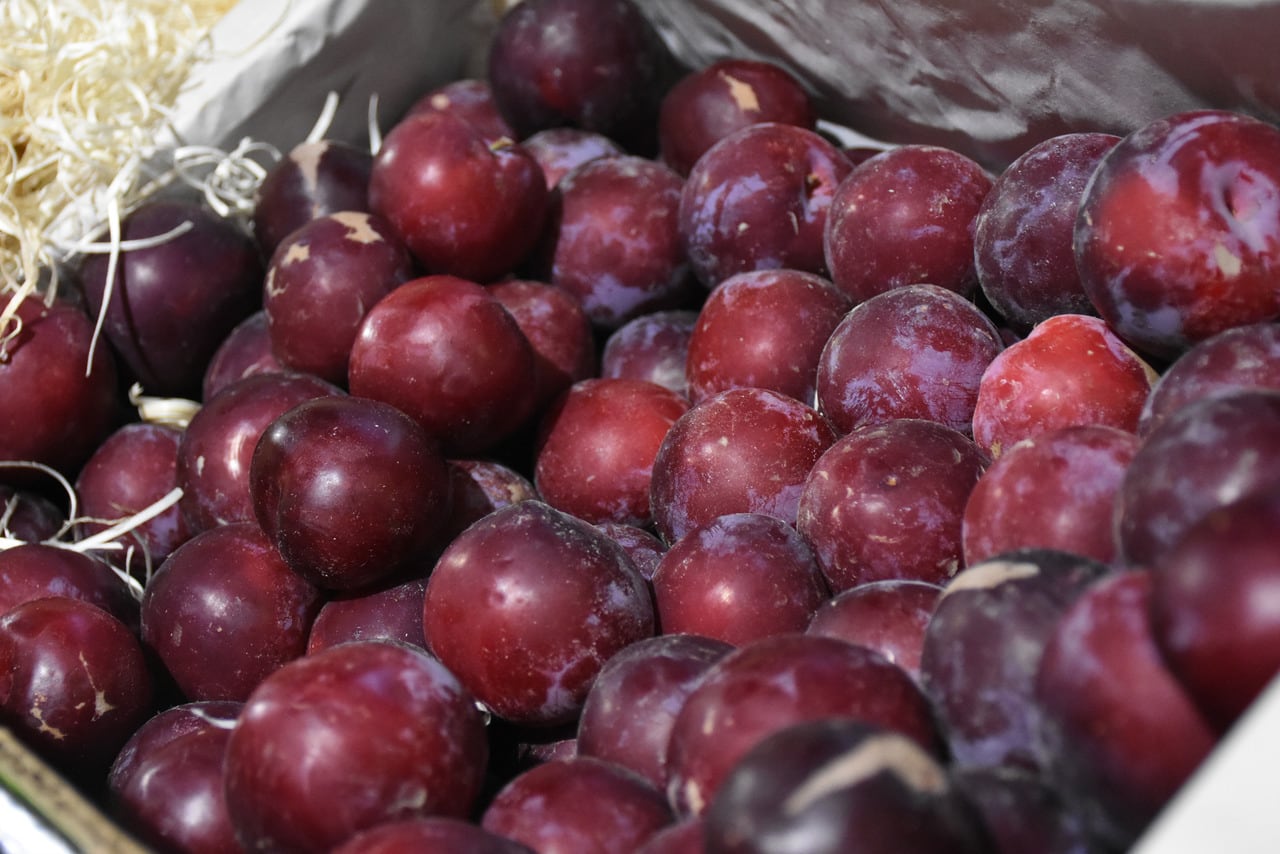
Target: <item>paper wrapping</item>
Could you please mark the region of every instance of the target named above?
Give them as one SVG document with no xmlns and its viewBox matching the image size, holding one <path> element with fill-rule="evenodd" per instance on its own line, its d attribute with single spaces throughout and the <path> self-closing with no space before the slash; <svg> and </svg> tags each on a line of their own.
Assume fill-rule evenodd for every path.
<svg viewBox="0 0 1280 854">
<path fill-rule="evenodd" d="M 175 105 L 173 124 L 180 142 L 231 149 L 245 136 L 287 151 L 305 138 L 321 114 L 330 91 L 340 95 L 340 104 L 327 136 L 366 145 L 370 96 L 378 95 L 378 123 L 385 131 L 415 99 L 430 89 L 474 71 L 475 53 L 482 45 L 494 16 L 491 6 L 471 0 L 241 0 L 212 31 L 212 59 L 194 68 L 188 88 Z"/>
<path fill-rule="evenodd" d="M 827 0 L 638 0 L 684 65 L 698 67 L 725 56 L 745 56 L 777 62 L 798 76 L 814 93 L 823 116 L 876 139 L 894 143 L 920 142 L 947 145 L 998 169 L 1040 140 L 1064 132 L 1094 130 L 1123 134 L 1151 120 L 1181 110 L 1208 107 L 1240 110 L 1271 120 L 1280 119 L 1280 2 L 1243 2 L 1239 0 Z"/>
</svg>

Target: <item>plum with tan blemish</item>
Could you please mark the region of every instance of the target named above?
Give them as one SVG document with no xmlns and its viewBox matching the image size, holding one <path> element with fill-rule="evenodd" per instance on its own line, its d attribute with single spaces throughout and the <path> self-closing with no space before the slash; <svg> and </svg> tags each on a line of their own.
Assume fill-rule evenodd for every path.
<svg viewBox="0 0 1280 854">
<path fill-rule="evenodd" d="M 314 219 L 293 232 L 281 242 L 269 262 L 263 287 L 263 302 L 273 354 L 286 368 L 315 375 L 337 385 L 346 385 L 350 351 L 364 316 L 380 298 L 415 275 L 413 257 L 381 217 L 363 212 L 343 211 Z"/>
<path fill-rule="evenodd" d="M 413 103 L 405 113 L 405 117 L 424 112 L 446 112 L 461 118 L 478 130 L 486 141 L 492 144 L 502 139 L 515 140 L 517 135 L 500 113 L 489 81 L 478 78 L 463 78 L 448 82 L 430 90 Z"/>
<path fill-rule="evenodd" d="M 270 257 L 280 242 L 293 231 L 312 219 L 343 211 L 365 211 L 369 210 L 368 187 L 373 161 L 372 152 L 338 140 L 320 140 L 299 143 L 268 172 L 258 187 L 255 195 L 253 220 L 254 234 L 265 256 Z"/>
<path fill-rule="evenodd" d="M 776 64 L 753 59 L 729 58 L 712 63 L 686 75 L 671 88 L 663 99 L 658 116 L 658 133 L 662 159 L 681 175 L 688 175 L 696 162 L 712 145 L 734 132 L 754 124 L 774 122 L 815 129 L 816 115 L 808 93 L 792 74 Z"/>
<path fill-rule="evenodd" d="M 769 735 L 794 724 L 832 717 L 850 718 L 898 732 L 938 759 L 945 751 L 925 695 L 907 673 L 872 650 L 832 638 L 791 633 L 761 639 L 731 651 L 713 665 L 685 701 L 675 719 L 668 747 L 668 797 L 680 816 L 703 815 L 737 762 Z"/>
<path fill-rule="evenodd" d="M 971 812 L 943 762 L 903 735 L 859 720 L 837 719 L 801 722 L 772 734 L 750 750 L 728 776 L 704 817 L 706 850 L 718 854 L 773 854 L 802 851 L 806 854 L 842 854 L 853 850 L 865 854 L 977 854 L 993 850 L 977 815 Z"/>
<path fill-rule="evenodd" d="M 1062 615 L 1093 581 L 1109 573 L 1108 565 L 1070 553 L 1039 549 L 1011 552 L 972 565 L 947 584 L 925 632 L 920 671 L 921 682 L 932 703 L 957 767 L 1011 766 L 1046 771 L 1051 759 L 1040 743 L 1040 721 L 1033 697 L 1035 680 L 1043 650 Z"/>
<path fill-rule="evenodd" d="M 1082 200 L 1074 233 L 1075 258 L 1084 288 L 1099 313 L 1127 343 L 1151 357 L 1169 360 L 1199 341 L 1231 327 L 1280 318 L 1280 184 L 1280 131 L 1274 125 L 1236 112 L 1202 110 L 1175 114 L 1152 121 L 1125 137 L 1100 164 Z"/>
</svg>

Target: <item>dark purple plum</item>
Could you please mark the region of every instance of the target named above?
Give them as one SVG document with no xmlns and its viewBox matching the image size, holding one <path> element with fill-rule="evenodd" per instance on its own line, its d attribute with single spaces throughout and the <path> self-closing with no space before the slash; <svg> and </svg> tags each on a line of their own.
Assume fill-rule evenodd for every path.
<svg viewBox="0 0 1280 854">
<path fill-rule="evenodd" d="M 861 584 L 843 591 L 823 603 L 813 615 L 806 629 L 807 633 L 831 637 L 873 649 L 918 679 L 925 632 L 944 588 L 936 584 L 906 579 L 891 579 Z"/>
<path fill-rule="evenodd" d="M 371 152 L 339 140 L 317 140 L 298 144 L 268 172 L 258 187 L 254 202 L 253 230 L 264 256 L 269 258 L 286 236 L 312 219 L 343 211 L 368 211 L 368 189 L 373 159 Z"/>
<path fill-rule="evenodd" d="M 499 111 L 521 138 L 552 127 L 571 126 L 608 136 L 633 153 L 648 155 L 656 152 L 658 107 L 671 79 L 671 62 L 666 46 L 633 0 L 534 0 L 516 5 L 500 19 L 489 49 L 487 73 Z"/>
<path fill-rule="evenodd" d="M 105 311 L 104 333 L 118 356 L 122 370 L 138 381 L 149 395 L 193 398 L 199 394 L 208 361 L 232 329 L 261 306 L 263 259 L 253 238 L 231 220 L 221 218 L 198 202 L 170 199 L 145 202 L 123 219 L 120 238 L 125 241 L 156 238 L 184 226 L 188 230 L 155 245 L 121 252 L 112 283 L 107 282 L 109 255 L 91 254 L 81 266 L 80 277 L 89 310 L 95 316 Z"/>
<path fill-rule="evenodd" d="M 353 590 L 381 582 L 424 561 L 442 530 L 449 508 L 451 482 L 448 467 L 437 443 L 413 419 L 391 405 L 364 398 L 343 395 L 309 400 L 285 411 L 265 428 L 252 455 L 249 483 L 254 516 L 283 558 L 296 572 L 324 590 Z"/>
<path fill-rule="evenodd" d="M 259 310 L 238 324 L 226 337 L 210 359 L 202 381 L 201 399 L 207 401 L 232 382 L 257 373 L 286 372 L 286 368 L 281 364 L 272 351 L 269 328 L 265 310 Z"/>
<path fill-rule="evenodd" d="M 704 815 L 706 854 L 837 854 L 854 850 L 868 854 L 963 854 L 989 851 L 986 834 L 976 814 L 971 811 L 941 761 L 905 735 L 851 718 L 799 722 L 771 734 L 748 751 L 729 772 Z"/>
<path fill-rule="evenodd" d="M 132 628 L 138 625 L 138 604 L 122 581 L 107 564 L 91 555 L 47 543 L 26 543 L 0 551 L 0 616 L 25 602 L 52 596 L 58 596 L 79 599 L 98 606 Z"/>
<path fill-rule="evenodd" d="M 1036 675 L 1044 648 L 1060 617 L 1090 583 L 1108 573 L 1107 565 L 1073 554 L 1044 550 L 1028 550 L 997 556 L 971 566 L 948 583 L 925 632 L 920 665 L 921 682 L 935 709 L 955 764 L 960 767 L 1014 766 L 1037 770 L 1045 769 L 1052 760 L 1040 746 L 1039 711 L 1033 699 Z"/>
<path fill-rule="evenodd" d="M 492 88 L 488 81 L 480 78 L 460 78 L 435 87 L 423 95 L 409 107 L 405 115 L 410 116 L 421 112 L 436 111 L 451 113 L 475 127 L 490 144 L 503 139 L 515 140 L 517 134 L 502 117 L 494 98 Z"/>
<path fill-rule="evenodd" d="M 1084 290 L 1075 265 L 1073 239 L 1076 216 L 1087 183 L 1103 157 L 1114 147 L 1121 137 L 1092 131 L 1057 135 L 1030 148 L 1011 163 L 997 179 L 978 212 L 974 229 L 975 266 L 983 296 L 1003 319 L 1023 334 L 1040 321 L 1057 314 L 1093 314 L 1097 312 Z"/>
<path fill-rule="evenodd" d="M 117 755 L 107 777 L 107 800 L 112 816 L 156 851 L 192 854 L 221 854 L 239 849 L 226 808 L 223 785 L 223 763 L 230 734 L 243 705 L 235 701 L 210 701 L 176 705 L 160 712 L 137 729 Z"/>
<path fill-rule="evenodd" d="M 521 144 L 538 162 L 542 169 L 549 190 L 554 188 L 564 176 L 579 166 L 602 157 L 625 155 L 626 151 L 611 139 L 601 134 L 568 126 L 546 128 L 523 139 Z"/>
<path fill-rule="evenodd" d="M 649 380 L 687 397 L 688 387 L 686 367 L 689 341 L 699 313 L 685 308 L 645 314 L 623 324 L 606 337 L 601 353 L 600 376 L 607 378 L 624 378 Z"/>
</svg>

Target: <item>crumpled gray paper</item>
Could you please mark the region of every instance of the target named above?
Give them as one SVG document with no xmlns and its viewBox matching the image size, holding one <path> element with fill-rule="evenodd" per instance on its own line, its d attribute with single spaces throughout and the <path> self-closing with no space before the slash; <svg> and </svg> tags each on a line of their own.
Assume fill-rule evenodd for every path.
<svg viewBox="0 0 1280 854">
<path fill-rule="evenodd" d="M 824 117 L 871 137 L 893 143 L 924 142 L 951 146 L 996 169 L 1034 144 L 1057 133 L 1094 129 L 1122 134 L 1158 117 L 1182 110 L 1209 107 L 1242 110 L 1274 121 L 1280 118 L 1280 1 L 1210 0 L 637 0 L 678 56 L 691 69 L 729 55 L 773 60 L 796 74 L 814 92 Z"/>
</svg>

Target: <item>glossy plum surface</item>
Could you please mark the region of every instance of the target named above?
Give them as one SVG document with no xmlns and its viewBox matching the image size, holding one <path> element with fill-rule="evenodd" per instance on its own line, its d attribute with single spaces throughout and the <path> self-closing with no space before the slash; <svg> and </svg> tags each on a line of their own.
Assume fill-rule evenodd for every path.
<svg viewBox="0 0 1280 854">
<path fill-rule="evenodd" d="M 1146 400 L 1139 423 L 1139 433 L 1145 436 L 1173 412 L 1195 401 L 1212 395 L 1250 388 L 1264 388 L 1280 391 L 1280 323 L 1263 323 L 1235 327 L 1216 334 L 1192 346 L 1164 370 Z"/>
<path fill-rule="evenodd" d="M 337 385 L 346 385 L 350 350 L 365 314 L 380 298 L 415 275 L 415 267 L 407 249 L 380 218 L 365 212 L 342 211 L 310 220 L 283 239 L 271 257 L 263 286 L 263 304 L 274 356 L 287 368 L 319 377 Z"/>
<path fill-rule="evenodd" d="M 672 822 L 672 811 L 659 789 L 639 776 L 615 764 L 588 756 L 544 762 L 520 774 L 500 790 L 484 811 L 479 824 L 487 830 L 530 846 L 533 850 L 583 854 L 613 850 L 634 851 L 654 833 Z"/>
<path fill-rule="evenodd" d="M 194 397 L 198 394 L 207 363 L 229 331 L 260 307 L 263 261 L 255 240 L 232 220 L 222 218 L 198 202 L 175 199 L 148 201 L 125 217 L 120 231 L 123 241 L 153 238 L 185 226 L 188 230 L 153 246 L 121 252 L 108 296 L 108 254 L 91 254 L 81 267 L 81 282 L 89 311 L 96 317 L 106 304 L 104 333 L 118 357 L 122 370 L 142 384 L 148 395 Z"/>
<path fill-rule="evenodd" d="M 141 633 L 144 642 L 154 651 L 187 700 L 244 700 L 264 677 L 305 652 L 308 632 L 321 603 L 321 591 L 289 567 L 254 522 L 224 524 L 193 537 L 175 551 L 148 584 L 142 600 Z"/>
<path fill-rule="evenodd" d="M 661 158 L 681 175 L 687 175 L 701 156 L 719 140 L 747 126 L 767 122 L 775 122 L 813 129 L 816 124 L 816 115 L 808 93 L 794 76 L 779 65 L 755 59 L 724 58 L 689 73 L 676 82 L 663 98 L 657 119 Z"/>
<path fill-rule="evenodd" d="M 1073 245 L 1075 220 L 1087 183 L 1103 157 L 1119 142 L 1119 136 L 1093 132 L 1078 132 L 1051 137 L 1025 151 L 1000 174 L 978 212 L 974 230 L 975 266 L 982 292 L 995 310 L 1013 327 L 1024 333 L 1037 323 L 1057 314 L 1096 314 L 1077 273 Z"/>
<path fill-rule="evenodd" d="M 730 643 L 699 635 L 666 632 L 635 642 L 611 657 L 601 670 L 588 693 L 577 726 L 577 750 L 579 755 L 593 756 L 624 766 L 644 778 L 661 791 L 665 791 L 667 746 L 675 717 L 684 701 L 710 667 L 734 648 Z"/>
<path fill-rule="evenodd" d="M 1117 546 L 1113 526 L 1116 497 L 1128 466 L 1142 442 L 1135 433 L 1103 425 L 1086 425 L 1056 429 L 1015 443 L 993 462 L 974 486 L 963 511 L 962 542 L 965 561 L 972 564 L 1006 551 L 1036 547 L 1070 551 L 1108 564 L 1117 558 Z"/>
<path fill-rule="evenodd" d="M 1116 529 L 1120 559 L 1136 566 L 1151 565 L 1178 542 L 1190 527 L 1209 512 L 1246 495 L 1269 489 L 1280 480 L 1280 390 L 1244 390 L 1202 400 L 1174 413 L 1147 436 L 1127 468 L 1116 497 Z"/>
<path fill-rule="evenodd" d="M 823 346 L 815 373 L 818 406 L 842 432 L 898 418 L 924 418 L 969 434 L 982 376 L 1004 346 L 996 327 L 971 301 L 945 288 L 929 284 L 909 284 L 867 298 L 842 317 Z"/>
<path fill-rule="evenodd" d="M 944 585 L 963 565 L 961 533 L 965 503 L 989 462 L 987 456 L 963 433 L 935 422 L 918 419 L 895 419 L 879 425 L 863 427 L 840 438 L 823 453 L 805 478 L 798 505 L 796 528 L 812 545 L 822 571 L 834 591 L 843 591 L 862 583 L 892 578 L 906 578 Z"/>
<path fill-rule="evenodd" d="M 685 301 L 685 294 L 692 291 L 678 220 L 683 179 L 665 165 L 637 156 L 617 156 L 590 160 L 564 176 L 557 185 L 546 239 L 549 243 L 548 280 L 575 295 L 594 324 L 611 329 L 650 311 L 673 308 Z"/>
<path fill-rule="evenodd" d="M 697 311 L 677 309 L 650 313 L 632 319 L 610 333 L 605 340 L 601 353 L 600 376 L 608 378 L 625 378 L 647 380 L 688 396 L 687 365 L 689 340 L 698 317 Z"/>
<path fill-rule="evenodd" d="M 0 461 L 31 461 L 46 464 L 71 477 L 117 424 L 117 366 L 109 347 L 100 342 L 89 359 L 94 323 L 74 304 L 59 299 L 48 307 L 40 299 L 23 299 L 15 314 L 23 330 L 2 345 L 0 364 Z M 21 485 L 23 480 L 17 469 L 0 468 L 0 479 Z"/>
<path fill-rule="evenodd" d="M 223 785 L 223 762 L 229 737 L 243 704 L 235 701 L 210 701 L 182 704 L 161 711 L 140 726 L 117 754 L 107 777 L 107 798 L 111 814 L 156 851 L 195 854 L 219 854 L 239 849 L 226 807 Z"/>
<path fill-rule="evenodd" d="M 747 752 L 730 772 L 704 816 L 707 854 L 779 854 L 794 851 L 822 854 L 855 851 L 875 854 L 911 851 L 921 854 L 988 851 L 987 839 L 975 815 L 970 812 L 939 759 L 902 734 L 856 720 L 837 718 L 797 723 L 773 733 Z"/>
<path fill-rule="evenodd" d="M 424 576 L 411 578 L 405 581 L 396 580 L 367 589 L 331 596 L 323 603 L 311 625 L 307 641 L 306 654 L 312 654 L 344 642 L 363 640 L 392 640 L 426 649 L 422 623 L 422 614 L 426 580 Z"/>
<path fill-rule="evenodd" d="M 1167 666 L 1152 636 L 1150 613 L 1151 578 L 1147 570 L 1128 570 L 1104 576 L 1084 591 L 1058 621 L 1044 649 L 1033 692 L 1044 724 L 1042 742 L 1053 758 L 1051 775 L 1071 808 L 1079 811 L 1089 832 L 1104 844 L 1120 850 L 1127 849 L 1200 765 L 1216 743 L 1216 735 Z"/>
<path fill-rule="evenodd" d="M 871 650 L 831 638 L 800 634 L 784 634 L 756 641 L 727 654 L 712 667 L 684 703 L 676 717 L 668 747 L 668 796 L 680 815 L 702 815 L 731 770 L 753 746 L 772 733 L 792 724 L 834 716 L 848 717 L 893 729 L 939 757 L 942 747 L 927 699 L 908 674 Z"/>
<path fill-rule="evenodd" d="M 301 575 L 325 590 L 353 590 L 382 581 L 426 557 L 442 529 L 450 501 L 450 473 L 437 443 L 413 419 L 391 405 L 374 400 L 344 395 L 307 401 L 284 412 L 265 429 L 254 450 L 250 468 L 250 489 L 255 519 L 287 563 Z"/>
<path fill-rule="evenodd" d="M 768 388 L 811 405 L 815 399 L 819 358 L 829 338 L 853 303 L 824 277 L 795 270 L 764 270 L 740 273 L 723 281 L 710 293 L 701 308 L 690 340 L 686 364 L 690 396 L 695 402 L 727 389 L 742 387 Z"/>
<path fill-rule="evenodd" d="M 969 297 L 978 286 L 974 257 L 974 222 L 993 181 L 979 164 L 957 152 L 937 146 L 916 144 L 898 146 L 864 161 L 841 184 L 830 206 L 823 236 L 825 262 L 834 282 L 857 303 L 896 287 L 927 282 Z"/>
<path fill-rule="evenodd" d="M 486 71 L 500 111 L 521 138 L 557 125 L 575 127 L 609 136 L 631 152 L 647 155 L 656 150 L 656 122 L 659 102 L 670 81 L 670 60 L 664 45 L 641 10 L 629 0 L 536 0 L 512 8 L 500 21 L 490 46 Z"/>
<path fill-rule="evenodd" d="M 1033 699 L 1035 679 L 1046 643 L 1063 614 L 1090 583 L 1108 573 L 1107 565 L 1069 553 L 1044 550 L 1029 550 L 1004 554 L 970 566 L 948 583 L 925 632 L 920 671 L 921 682 L 932 702 L 956 765 L 962 767 L 1012 766 L 1043 770 L 1051 760 L 1040 743 L 1040 712 Z"/>
<path fill-rule="evenodd" d="M 741 388 L 716 394 L 691 408 L 672 425 L 655 458 L 651 483 L 651 503 L 656 530 L 670 544 L 695 528 L 725 514 L 743 512 L 767 513 L 794 524 L 801 490 L 811 468 L 836 439 L 835 429 L 816 410 L 792 398 L 765 389 Z"/>
<path fill-rule="evenodd" d="M 861 584 L 841 592 L 824 602 L 814 613 L 805 629 L 807 633 L 831 637 L 873 649 L 914 677 L 918 679 L 925 632 L 943 590 L 940 585 L 909 579 L 892 579 Z"/>
<path fill-rule="evenodd" d="M 545 177 L 548 189 L 554 188 L 564 176 L 577 167 L 599 158 L 626 154 L 625 149 L 603 134 L 567 126 L 548 128 L 534 133 L 521 141 L 522 146 L 538 161 Z"/>
<path fill-rule="evenodd" d="M 412 280 L 394 290 L 371 308 L 360 328 L 350 356 L 349 385 L 352 394 L 387 402 L 416 419 L 449 455 L 475 454 L 510 436 L 529 416 L 536 401 L 534 350 L 512 315 L 483 286 L 455 276 L 435 275 Z"/>
<path fill-rule="evenodd" d="M 489 293 L 506 308 L 529 341 L 534 353 L 535 381 L 535 409 L 541 411 L 556 397 L 574 383 L 595 376 L 598 372 L 598 357 L 595 339 L 590 320 L 580 299 L 563 288 L 531 280 L 508 280 L 488 286 Z"/>
<path fill-rule="evenodd" d="M 299 403 L 318 397 L 343 395 L 341 388 L 313 376 L 294 372 L 252 374 L 229 385 L 205 403 L 193 417 L 182 435 L 177 454 L 177 482 L 184 492 L 179 504 L 192 534 L 226 523 L 254 520 L 250 481 L 250 468 L 254 450 L 262 434 L 276 418 Z"/>
<path fill-rule="evenodd" d="M 663 555 L 651 580 L 661 631 L 707 636 L 738 646 L 756 639 L 783 633 L 804 631 L 816 609 L 829 597 L 828 587 L 811 546 L 790 524 L 776 517 L 752 512 L 723 515 L 688 532 Z"/>
<path fill-rule="evenodd" d="M 693 271 L 708 290 L 731 275 L 752 270 L 790 268 L 824 275 L 828 268 L 821 243 L 833 197 L 852 166 L 840 150 L 814 131 L 781 123 L 764 123 L 742 129 L 717 142 L 697 161 L 686 180 L 680 205 L 680 227 Z"/>
<path fill-rule="evenodd" d="M 177 461 L 182 435 L 180 428 L 162 424 L 133 422 L 120 427 L 102 442 L 86 462 L 75 481 L 81 515 L 88 518 L 79 527 L 81 536 L 91 535 L 150 507 L 178 486 Z M 143 550 L 153 566 L 158 566 L 173 550 L 190 536 L 190 530 L 179 506 L 175 504 L 159 515 L 136 527 L 119 539 L 122 545 Z M 142 556 L 136 555 L 131 565 L 139 567 L 145 565 Z M 122 557 L 118 562 L 122 567 L 125 562 Z"/>
<path fill-rule="evenodd" d="M 388 132 L 373 164 L 369 187 L 369 210 L 383 217 L 428 273 L 446 273 L 482 282 L 494 280 L 514 270 L 533 246 L 546 213 L 548 191 L 540 167 L 532 157 L 508 138 L 490 143 L 479 130 L 465 120 L 447 112 L 429 111 L 406 117 Z"/>
<path fill-rule="evenodd" d="M 436 111 L 450 113 L 464 120 L 478 130 L 484 139 L 491 144 L 504 138 L 515 139 L 517 135 L 500 113 L 490 84 L 486 79 L 473 77 L 453 80 L 429 90 L 409 107 L 406 116 L 422 112 Z"/>
<path fill-rule="evenodd" d="M 1130 345 L 1156 358 L 1170 359 L 1198 341 L 1231 327 L 1272 320 L 1280 315 L 1280 294 L 1274 285 L 1280 263 L 1280 131 L 1274 125 L 1238 113 L 1206 110 L 1173 114 L 1152 121 L 1127 136 L 1103 159 L 1082 200 L 1075 229 L 1075 256 L 1084 289 L 1099 312 Z"/>
<path fill-rule="evenodd" d="M 644 527 L 651 523 L 650 488 L 654 459 L 670 428 L 691 406 L 685 398 L 659 385 L 639 380 L 594 378 L 574 384 L 542 419 L 534 472 L 538 495 L 551 506 L 593 523 L 612 521 Z"/>
<path fill-rule="evenodd" d="M 1086 315 L 1057 315 L 1039 324 L 1027 337 L 1009 346 L 991 361 L 981 380 L 973 417 L 974 440 L 995 458 L 1018 441 L 1061 427 L 1098 424 L 1136 432 L 1144 404 L 1157 375 L 1142 357 L 1124 344 L 1101 318 Z"/>
<path fill-rule="evenodd" d="M 9 609 L 0 619 L 0 722 L 64 775 L 85 785 L 96 785 L 128 738 L 151 714 L 155 685 L 145 653 L 134 632 L 118 619 L 92 603 L 77 599 L 58 596 L 32 600 Z"/>
<path fill-rule="evenodd" d="M 623 647 L 654 633 L 653 607 L 646 583 L 619 546 L 599 529 L 532 499 L 495 511 L 460 534 L 446 549 L 429 577 L 424 603 L 424 632 L 430 649 L 495 714 L 514 723 L 543 726 L 567 723 L 577 718 L 591 684 L 606 661 Z"/>
<path fill-rule="evenodd" d="M 248 850 L 331 850 L 361 831 L 385 822 L 436 815 L 464 818 L 475 805 L 489 757 L 482 716 L 471 695 L 441 663 L 422 650 L 390 642 L 364 641 L 341 645 L 297 661 L 273 674 L 248 698 L 227 746 L 225 772 L 226 802 L 238 840 Z"/>
<path fill-rule="evenodd" d="M 0 615 L 26 602 L 50 596 L 58 596 L 79 599 L 98 606 L 129 626 L 136 628 L 138 621 L 138 606 L 126 587 L 106 563 L 90 555 L 45 543 L 25 543 L 0 551 Z"/>
<path fill-rule="evenodd" d="M 1280 583 L 1280 551 L 1275 548 L 1280 515 L 1280 482 L 1266 491 L 1244 497 L 1209 512 L 1152 566 L 1152 618 L 1154 637 L 1174 673 L 1209 720 L 1223 732 L 1236 722 L 1280 670 L 1280 658 L 1276 654 L 1280 623 L 1267 605 Z"/>
<path fill-rule="evenodd" d="M 207 365 L 202 381 L 200 400 L 207 401 L 232 382 L 257 373 L 283 372 L 287 370 L 274 355 L 271 348 L 270 334 L 265 310 L 259 309 L 241 322 L 224 338 Z"/>
</svg>

